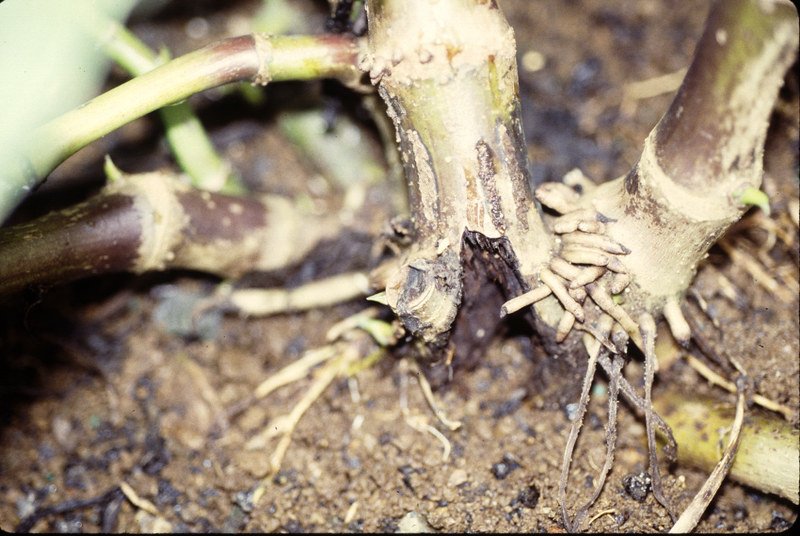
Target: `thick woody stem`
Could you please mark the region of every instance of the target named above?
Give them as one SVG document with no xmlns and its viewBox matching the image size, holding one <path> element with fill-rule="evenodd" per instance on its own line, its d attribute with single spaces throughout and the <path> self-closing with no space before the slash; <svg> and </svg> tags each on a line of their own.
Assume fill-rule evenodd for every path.
<svg viewBox="0 0 800 536">
<path fill-rule="evenodd" d="M 3 179 L 0 183 L 0 223 L 4 220 L 24 197 L 66 158 L 91 142 L 129 122 L 157 109 L 185 99 L 196 93 L 228 83 L 248 80 L 258 84 L 284 80 L 301 80 L 334 77 L 353 82 L 360 76 L 355 64 L 359 49 L 359 41 L 343 36 L 306 37 L 302 36 L 267 38 L 258 33 L 224 40 L 178 58 L 93 99 L 82 106 L 59 117 L 35 130 L 27 144 L 27 151 L 20 159 L 5 166 Z"/>
<path fill-rule="evenodd" d="M 136 272 L 177 268 L 199 270 L 225 277 L 237 277 L 248 271 L 270 271 L 298 262 L 321 240 L 335 236 L 340 230 L 335 218 L 322 218 L 305 214 L 287 199 L 271 196 L 260 199 L 242 198 L 194 190 L 170 174 L 150 173 L 142 175 L 123 176 L 110 183 L 103 191 L 83 203 L 23 224 L 0 230 L 0 295 L 20 290 L 28 285 L 62 283 L 97 274 L 125 271 Z"/>
<path fill-rule="evenodd" d="M 372 0 L 367 3 L 370 20 L 369 47 L 363 65 L 385 101 L 396 129 L 406 174 L 416 245 L 386 289 L 390 304 L 413 332 L 430 342 L 449 330 L 461 301 L 461 238 L 465 231 L 477 232 L 491 239 L 508 238 L 518 259 L 520 274 L 532 276 L 549 258 L 550 244 L 531 193 L 526 168 L 526 147 L 521 129 L 514 34 L 493 0 Z"/>
<path fill-rule="evenodd" d="M 608 237 L 630 250 L 630 254 L 618 258 L 633 280 L 625 293 L 628 310 L 660 313 L 667 301 L 679 299 L 692 280 L 698 263 L 723 232 L 742 215 L 746 208 L 738 199 L 738 194 L 747 187 L 758 187 L 761 181 L 764 143 L 769 117 L 785 73 L 796 53 L 798 38 L 797 17 L 794 7 L 786 1 L 727 0 L 718 2 L 713 6 L 702 38 L 682 86 L 671 107 L 647 139 L 638 163 L 626 177 L 603 184 L 582 200 L 583 207 L 591 206 L 610 220 L 606 225 Z"/>
<path fill-rule="evenodd" d="M 668 111 L 655 129 L 653 141 L 657 160 L 666 175 L 680 185 L 694 189 L 725 188 L 730 196 L 746 186 L 758 187 L 761 181 L 763 147 L 769 120 L 777 91 L 782 84 L 785 71 L 797 51 L 797 15 L 791 3 L 781 0 L 728 0 L 716 4 L 709 14 L 703 35 L 697 45 L 694 59 L 677 94 Z"/>
</svg>

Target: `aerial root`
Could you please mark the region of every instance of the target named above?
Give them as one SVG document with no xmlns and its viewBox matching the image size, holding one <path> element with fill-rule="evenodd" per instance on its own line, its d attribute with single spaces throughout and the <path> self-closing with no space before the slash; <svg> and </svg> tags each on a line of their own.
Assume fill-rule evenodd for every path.
<svg viewBox="0 0 800 536">
<path fill-rule="evenodd" d="M 626 351 L 628 342 L 630 338 L 627 332 L 618 322 L 615 322 L 611 333 L 611 339 L 614 345 L 619 353 L 625 353 Z"/>
<path fill-rule="evenodd" d="M 605 274 L 606 270 L 601 267 L 589 267 L 587 268 L 581 269 L 580 273 L 574 278 L 572 280 L 570 284 L 570 288 L 577 289 L 595 281 Z"/>
<path fill-rule="evenodd" d="M 574 264 L 584 264 L 605 267 L 609 264 L 610 259 L 607 255 L 600 251 L 570 244 L 566 244 L 564 248 L 558 254 L 567 261 Z"/>
<path fill-rule="evenodd" d="M 600 250 L 617 255 L 627 255 L 631 251 L 623 245 L 602 234 L 591 233 L 579 231 L 574 232 L 568 233 L 562 235 L 562 243 L 569 245 L 574 244 L 579 246 L 583 246 Z"/>
<path fill-rule="evenodd" d="M 668 298 L 663 308 L 663 314 L 668 325 L 671 333 L 674 338 L 682 347 L 687 348 L 690 342 L 691 336 L 691 329 L 681 310 L 679 302 L 675 297 Z"/>
<path fill-rule="evenodd" d="M 587 232 L 602 233 L 605 229 L 603 223 L 598 220 L 599 215 L 594 209 L 579 209 L 566 213 L 559 217 L 554 219 L 552 226 L 554 232 L 558 234 L 563 234 L 580 230 Z"/>
<path fill-rule="evenodd" d="M 558 498 L 561 506 L 563 522 L 567 531 L 572 532 L 578 527 L 571 520 L 568 512 L 566 498 L 566 491 L 574 449 L 582 426 L 590 397 L 590 390 L 593 382 L 598 356 L 603 348 L 599 341 L 594 337 L 587 335 L 584 339 L 584 344 L 587 349 L 589 357 L 576 413 L 573 419 L 563 456 L 561 473 L 559 481 Z M 601 329 L 607 333 L 611 331 L 611 321 L 606 316 L 602 321 Z"/>
<path fill-rule="evenodd" d="M 598 475 L 598 482 L 591 497 L 577 512 L 573 525 L 576 530 L 579 528 L 589 509 L 599 496 L 602 490 L 609 471 L 613 465 L 617 436 L 617 415 L 619 388 L 624 360 L 622 356 L 611 355 L 607 357 L 611 360 L 611 370 L 609 374 L 608 409 L 608 420 L 606 426 L 606 456 L 604 464 Z"/>
<path fill-rule="evenodd" d="M 535 192 L 535 197 L 544 205 L 562 214 L 573 212 L 578 209 L 578 205 L 581 196 L 572 188 L 566 184 L 555 182 L 547 182 L 538 187 Z"/>
<path fill-rule="evenodd" d="M 655 439 L 654 414 L 652 403 L 652 388 L 657 362 L 655 350 L 656 325 L 652 316 L 647 312 L 638 317 L 642 343 L 641 347 L 644 353 L 645 361 L 645 379 L 644 383 L 645 397 L 645 417 L 649 457 L 649 470 L 651 478 L 653 495 L 656 499 L 668 512 L 674 522 L 675 516 L 669 503 L 665 497 L 663 491 L 657 457 L 657 448 Z"/>
<path fill-rule="evenodd" d="M 550 262 L 549 266 L 552 271 L 565 279 L 572 281 L 581 275 L 582 269 L 566 261 L 560 257 L 554 257 Z M 569 287 L 574 288 L 571 283 Z"/>
<path fill-rule="evenodd" d="M 541 270 L 539 278 L 547 286 L 561 303 L 565 310 L 573 314 L 578 322 L 584 322 L 585 317 L 582 306 L 570 295 L 565 285 L 553 272 L 546 268 Z"/>
<path fill-rule="evenodd" d="M 590 179 L 578 168 L 574 168 L 566 173 L 561 181 L 566 185 L 573 188 L 578 188 L 582 195 L 585 196 L 596 189 L 597 185 Z"/>
<path fill-rule="evenodd" d="M 641 346 L 641 338 L 639 334 L 639 328 L 636 323 L 620 305 L 616 303 L 605 287 L 598 283 L 589 283 L 586 288 L 593 301 L 607 314 L 616 320 L 619 324 L 638 345 Z"/>
<path fill-rule="evenodd" d="M 609 285 L 609 289 L 612 294 L 618 294 L 622 293 L 629 284 L 631 280 L 630 274 L 625 273 L 615 273 L 612 277 Z"/>
<path fill-rule="evenodd" d="M 557 326 L 555 338 L 557 342 L 563 342 L 569 334 L 575 322 L 575 316 L 571 313 L 569 311 L 565 311 L 562 316 Z"/>
<path fill-rule="evenodd" d="M 541 285 L 523 294 L 509 300 L 502 305 L 500 315 L 503 317 L 535 303 L 548 296 L 552 293 L 551 289 L 546 285 Z"/>
<path fill-rule="evenodd" d="M 653 419 L 656 426 L 665 438 L 666 442 L 663 451 L 667 456 L 668 462 L 673 463 L 677 460 L 677 443 L 670 427 L 658 414 L 654 412 Z M 645 401 L 635 390 L 628 380 L 623 375 L 620 379 L 620 391 L 629 403 L 642 415 L 646 412 L 646 405 Z M 608 355 L 602 354 L 598 358 L 598 362 L 603 369 L 610 377 L 613 371 L 612 363 Z"/>
<path fill-rule="evenodd" d="M 587 296 L 586 290 L 582 286 L 577 288 L 569 288 L 568 293 L 574 300 L 582 304 L 585 300 Z"/>
</svg>

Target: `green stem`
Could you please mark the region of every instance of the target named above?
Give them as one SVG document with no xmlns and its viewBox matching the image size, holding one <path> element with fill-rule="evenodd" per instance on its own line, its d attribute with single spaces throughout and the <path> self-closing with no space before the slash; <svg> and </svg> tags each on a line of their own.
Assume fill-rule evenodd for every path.
<svg viewBox="0 0 800 536">
<path fill-rule="evenodd" d="M 93 141 L 129 122 L 162 107 L 181 101 L 196 93 L 232 82 L 248 80 L 262 85 L 271 81 L 300 80 L 334 77 L 353 83 L 361 76 L 356 66 L 359 42 L 351 37 L 341 36 L 310 37 L 306 36 L 268 38 L 255 34 L 223 40 L 176 59 L 99 96 L 82 106 L 63 115 L 35 130 L 20 161 L 2 166 L 11 172 L 0 183 L 0 221 L 5 220 L 18 203 L 66 158 Z"/>
<path fill-rule="evenodd" d="M 751 410 L 741 433 L 739 448 L 729 474 L 732 479 L 763 491 L 776 494 L 798 504 L 798 483 L 800 479 L 800 464 L 797 459 L 800 440 L 797 430 L 784 420 L 761 411 Z M 678 446 L 678 461 L 710 471 L 720 460 L 733 417 L 733 406 L 722 406 L 718 400 L 697 395 L 689 397 L 683 391 L 673 388 L 661 393 L 653 400 L 655 409 L 671 427 Z"/>
<path fill-rule="evenodd" d="M 159 109 L 159 113 L 165 126 L 166 138 L 179 165 L 186 172 L 194 186 L 202 189 L 232 194 L 245 192 L 240 178 L 226 161 L 217 153 L 209 137 L 187 101 Z M 133 76 L 140 76 L 156 68 L 164 62 L 166 53 L 159 57 L 131 32 L 115 21 L 109 19 L 104 22 L 103 27 L 93 26 L 100 33 L 107 29 L 111 29 L 111 38 L 102 41 L 102 46 L 107 55 Z"/>
</svg>

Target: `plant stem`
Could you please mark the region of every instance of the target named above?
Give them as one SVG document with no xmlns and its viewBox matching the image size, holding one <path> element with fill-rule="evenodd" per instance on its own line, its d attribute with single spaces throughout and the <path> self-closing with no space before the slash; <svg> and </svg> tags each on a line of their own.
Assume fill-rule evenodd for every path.
<svg viewBox="0 0 800 536">
<path fill-rule="evenodd" d="M 785 72 L 797 50 L 797 14 L 792 4 L 784 0 L 757 1 L 747 0 L 725 0 L 712 6 L 702 37 L 697 44 L 694 59 L 672 104 L 656 128 L 654 141 L 658 160 L 667 175 L 683 187 L 702 188 L 726 186 L 730 196 L 747 186 L 758 187 L 761 181 L 763 145 L 775 96 L 783 81 Z"/>
<path fill-rule="evenodd" d="M 232 194 L 243 193 L 245 190 L 238 176 L 231 167 L 216 151 L 206 132 L 187 101 L 183 101 L 160 109 L 159 113 L 165 126 L 166 138 L 179 165 L 189 176 L 193 185 L 201 189 Z M 106 54 L 133 76 L 140 76 L 156 68 L 164 62 L 165 50 L 160 58 L 130 31 L 122 25 L 110 19 L 102 20 L 102 26 L 92 25 Z M 111 37 L 103 39 L 102 35 L 110 32 Z"/>
<path fill-rule="evenodd" d="M 138 273 L 175 268 L 199 270 L 225 277 L 237 277 L 249 271 L 271 271 L 298 262 L 322 240 L 336 235 L 342 229 L 336 217 L 322 217 L 309 214 L 287 199 L 269 195 L 260 199 L 235 197 L 193 189 L 172 175 L 156 172 L 139 175 L 123 175 L 109 183 L 100 193 L 77 205 L 28 222 L 0 230 L 0 295 L 11 293 L 30 285 L 62 283 L 97 274 L 127 271 Z"/>
<path fill-rule="evenodd" d="M 450 328 L 462 303 L 462 239 L 466 229 L 493 240 L 510 241 L 517 269 L 525 277 L 534 277 L 538 267 L 549 260 L 551 245 L 530 190 L 526 146 L 521 127 L 515 42 L 511 28 L 494 2 L 475 0 L 368 0 L 369 27 L 369 49 L 364 63 L 387 106 L 395 127 L 406 176 L 415 243 L 404 259 L 401 268 L 387 280 L 387 300 L 411 333 L 430 343 L 440 344 Z"/>
<path fill-rule="evenodd" d="M 800 436 L 790 423 L 773 415 L 753 409 L 748 412 L 748 417 L 742 430 L 738 451 L 729 474 L 732 479 L 763 491 L 776 494 L 798 504 L 798 483 L 800 479 L 800 462 L 798 458 L 800 447 Z M 699 396 L 687 397 L 686 392 L 673 386 L 654 398 L 654 407 L 671 428 L 678 445 L 678 461 L 710 471 L 721 458 L 725 438 L 734 416 L 733 405 L 722 405 L 718 399 Z"/>
<path fill-rule="evenodd" d="M 343 36 L 307 36 L 267 38 L 256 33 L 224 40 L 178 58 L 103 94 L 35 130 L 22 161 L 10 164 L 11 174 L 0 183 L 0 221 L 4 221 L 19 202 L 65 159 L 86 145 L 127 123 L 159 108 L 181 101 L 196 93 L 228 83 L 247 80 L 263 85 L 271 81 L 300 80 L 334 77 L 353 83 L 361 76 L 356 64 L 359 47 L 358 40 Z"/>
<path fill-rule="evenodd" d="M 669 300 L 679 300 L 692 281 L 698 264 L 718 238 L 742 216 L 747 207 L 739 203 L 739 194 L 747 187 L 758 187 L 762 181 L 764 142 L 770 114 L 785 74 L 797 51 L 798 30 L 796 10 L 788 1 L 724 0 L 713 5 L 687 75 L 672 105 L 645 141 L 639 161 L 627 176 L 602 184 L 581 201 L 583 207 L 591 207 L 612 220 L 607 226 L 607 236 L 631 251 L 620 260 L 633 280 L 626 297 L 628 309 L 658 313 Z"/>
</svg>

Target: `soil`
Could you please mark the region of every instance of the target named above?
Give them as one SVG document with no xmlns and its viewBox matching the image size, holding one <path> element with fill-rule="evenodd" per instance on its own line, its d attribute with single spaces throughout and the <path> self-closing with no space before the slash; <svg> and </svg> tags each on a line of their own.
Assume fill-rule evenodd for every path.
<svg viewBox="0 0 800 536">
<path fill-rule="evenodd" d="M 553 360 L 523 328 L 510 324 L 474 370 L 456 370 L 453 381 L 435 393 L 441 410 L 464 425 L 452 432 L 438 422 L 415 382 L 392 355 L 351 379 L 337 379 L 300 421 L 280 472 L 270 479 L 257 506 L 253 497 L 277 440 L 260 450 L 246 450 L 245 443 L 277 416 L 288 413 L 313 381 L 306 377 L 231 415 L 260 382 L 311 349 L 324 345 L 327 328 L 364 308 L 360 301 L 306 313 L 251 320 L 212 312 L 193 319 L 188 312 L 199 298 L 212 294 L 218 281 L 200 273 L 106 276 L 4 300 L 0 317 L 0 529 L 40 532 L 269 531 L 395 532 L 415 516 L 435 531 L 563 532 L 557 489 L 562 455 L 583 371 L 581 358 Z M 706 13 L 707 2 L 501 0 L 501 4 L 517 34 L 525 127 L 534 181 L 556 180 L 576 166 L 598 182 L 621 175 L 635 162 L 644 139 L 669 104 L 672 92 L 634 101 L 623 99 L 626 84 L 674 72 L 687 66 Z M 789 215 L 798 201 L 798 83 L 790 75 L 773 118 L 766 155 L 765 191 L 771 196 L 771 217 L 752 211 L 727 236 L 728 243 L 758 261 L 785 290 L 774 294 L 718 246 L 712 249 L 689 294 L 706 300 L 708 315 L 700 312 L 693 297 L 687 300 L 712 354 L 739 359 L 760 392 L 794 410 L 793 427 L 798 424 L 798 232 Z M 192 99 L 217 144 L 253 189 L 304 197 L 321 212 L 342 207 L 341 187 L 327 183 L 275 125 L 279 110 L 322 104 L 330 114 L 350 114 L 362 127 L 366 150 L 380 155 L 378 138 L 354 95 L 331 83 L 270 86 L 262 103 L 249 103 L 237 93 L 216 91 Z M 622 404 L 616 461 L 600 498 L 589 512 L 589 531 L 660 532 L 672 526 L 668 514 L 636 478 L 648 465 L 643 421 Z M 103 154 L 109 152 L 119 167 L 130 172 L 171 165 L 156 118 L 144 118 L 97 143 L 63 165 L 25 210 L 32 214 L 97 188 Z M 372 242 L 390 220 L 395 189 L 385 183 L 370 186 L 347 238 L 327 245 L 298 267 L 256 278 L 262 284 L 292 286 L 338 272 L 366 267 Z M 259 2 L 177 3 L 149 19 L 133 22 L 130 27 L 152 45 L 167 44 L 176 55 L 240 30 Z M 785 530 L 795 522 L 799 510 L 791 502 L 727 480 L 697 528 L 703 532 L 764 532 Z M 586 498 L 605 453 L 603 378 L 598 377 L 570 478 L 570 504 Z M 681 359 L 659 370 L 654 398 L 675 384 L 685 394 L 706 393 L 731 406 L 733 397 L 709 384 Z M 665 493 L 675 506 L 684 508 L 708 474 L 685 465 L 663 466 Z M 443 442 L 410 426 L 401 409 L 400 395 L 407 396 L 409 413 L 437 428 L 449 441 L 449 457 L 443 461 Z M 316 33 L 324 30 L 324 3 L 295 2 Z M 770 221 L 780 232 L 774 245 L 768 244 Z M 641 363 L 634 355 L 627 371 L 635 374 Z M 121 74 L 113 72 L 109 84 L 120 83 Z M 695 346 L 692 353 L 710 362 Z"/>
</svg>

